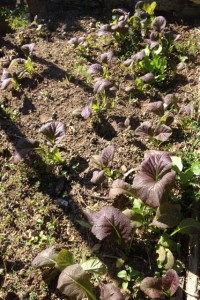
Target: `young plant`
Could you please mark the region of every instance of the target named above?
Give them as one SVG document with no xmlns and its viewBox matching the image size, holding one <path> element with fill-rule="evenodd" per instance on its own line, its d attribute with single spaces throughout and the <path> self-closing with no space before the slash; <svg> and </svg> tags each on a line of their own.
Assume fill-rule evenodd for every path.
<svg viewBox="0 0 200 300">
<path fill-rule="evenodd" d="M 153 140 L 151 141 L 156 140 L 162 142 L 168 141 L 169 138 L 172 134 L 172 129 L 168 126 L 164 124 L 160 124 L 154 128 L 152 128 L 152 123 L 148 121 L 144 121 L 140 126 L 136 128 L 135 133 L 137 135 L 141 137 L 149 137 Z"/>
<path fill-rule="evenodd" d="M 16 145 L 15 150 L 14 159 L 14 163 L 17 163 L 28 156 L 31 152 L 35 151 L 36 153 L 41 154 L 44 160 L 48 163 L 58 163 L 62 162 L 59 150 L 57 146 L 65 136 L 66 134 L 66 125 L 61 122 L 55 121 L 47 123 L 40 128 L 40 132 L 45 136 L 47 141 L 46 145 L 39 146 L 39 142 L 25 138 L 21 138 Z"/>
</svg>

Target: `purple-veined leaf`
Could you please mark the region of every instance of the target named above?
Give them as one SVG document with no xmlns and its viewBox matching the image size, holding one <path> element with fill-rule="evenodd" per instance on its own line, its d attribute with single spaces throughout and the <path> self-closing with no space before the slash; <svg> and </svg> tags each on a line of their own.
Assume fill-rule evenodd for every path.
<svg viewBox="0 0 200 300">
<path fill-rule="evenodd" d="M 104 148 L 102 152 L 101 159 L 104 166 L 107 166 L 111 164 L 114 156 L 115 148 L 113 146 L 109 146 L 105 148 Z"/>
<path fill-rule="evenodd" d="M 26 56 L 31 56 L 35 47 L 35 43 L 29 43 L 31 44 L 26 44 L 21 47 L 21 49 L 24 53 Z"/>
<path fill-rule="evenodd" d="M 163 116 L 164 112 L 164 108 L 163 103 L 162 101 L 155 101 L 157 102 L 152 102 L 147 105 L 147 110 L 154 113 L 159 116 L 161 116 L 159 117 Z"/>
<path fill-rule="evenodd" d="M 87 105 L 83 108 L 83 109 L 81 113 L 81 116 L 85 119 L 87 119 L 91 116 L 92 112 L 91 104 Z"/>
<path fill-rule="evenodd" d="M 125 298 L 123 294 L 121 292 L 119 288 L 114 285 L 110 283 L 108 284 L 103 285 L 100 289 L 100 299 L 103 300 L 125 300 Z"/>
<path fill-rule="evenodd" d="M 148 73 L 143 76 L 139 77 L 144 83 L 151 84 L 155 81 L 155 77 L 154 77 L 153 73 Z"/>
<path fill-rule="evenodd" d="M 156 215 L 152 223 L 152 225 L 153 225 L 159 228 L 172 228 L 177 225 L 178 225 L 181 219 L 180 205 L 176 204 L 173 204 L 167 201 L 163 203 L 157 208 Z"/>
<path fill-rule="evenodd" d="M 49 143 L 49 145 L 54 146 L 58 145 L 65 136 L 66 134 L 66 127 L 64 123 L 56 121 L 52 121 L 54 122 L 50 122 L 44 125 L 40 128 L 40 132 L 45 135 Z"/>
<path fill-rule="evenodd" d="M 152 128 L 152 124 L 148 121 L 144 121 L 146 122 L 143 122 L 140 126 L 136 128 L 135 133 L 137 135 L 143 137 L 149 136 L 153 136 L 154 132 Z"/>
<path fill-rule="evenodd" d="M 49 247 L 38 254 L 34 259 L 31 264 L 33 265 L 31 266 L 39 267 L 54 266 L 56 263 L 56 258 L 58 254 L 54 247 Z"/>
<path fill-rule="evenodd" d="M 23 159 L 31 152 L 35 149 L 33 148 L 37 148 L 39 145 L 38 141 L 37 141 L 30 139 L 25 138 L 21 138 L 17 143 L 15 147 L 14 162 L 14 163 L 18 163 L 19 162 Z"/>
<path fill-rule="evenodd" d="M 113 86 L 113 82 L 109 80 L 105 79 L 101 77 L 102 78 L 99 78 L 97 79 L 95 84 L 94 87 L 94 93 L 98 93 L 96 94 L 103 92 L 101 91 L 107 90 L 111 87 Z"/>
<path fill-rule="evenodd" d="M 160 278 L 147 277 L 143 279 L 140 284 L 140 288 L 149 298 L 154 299 L 156 298 L 161 299 L 162 293 L 163 295 L 162 288 L 162 282 L 161 278 Z"/>
<path fill-rule="evenodd" d="M 166 291 L 170 290 L 170 296 L 173 296 L 176 292 L 179 286 L 179 279 L 178 275 L 176 271 L 172 269 L 171 269 L 167 271 L 166 275 L 162 277 L 162 283 L 164 291 Z"/>
<path fill-rule="evenodd" d="M 12 68 L 10 67 L 15 66 L 19 64 L 25 64 L 26 62 L 26 60 L 21 58 L 15 58 L 17 59 L 13 59 L 10 64 L 8 68 Z"/>
<path fill-rule="evenodd" d="M 63 294 L 73 299 L 81 300 L 85 298 L 96 300 L 95 294 L 94 293 L 92 284 L 90 282 L 89 277 L 79 264 L 75 264 L 65 268 L 61 273 L 58 279 L 57 289 Z"/>
<path fill-rule="evenodd" d="M 91 183 L 95 184 L 99 184 L 100 183 L 105 179 L 104 172 L 105 172 L 104 170 L 100 170 L 100 171 L 95 170 L 93 173 L 92 180 L 91 178 Z"/>
<path fill-rule="evenodd" d="M 101 65 L 97 63 L 93 64 L 89 67 L 88 72 L 90 74 L 101 74 L 103 71 L 103 69 Z"/>
<path fill-rule="evenodd" d="M 114 199 L 118 196 L 124 194 L 126 195 L 127 194 L 129 195 L 134 193 L 134 191 L 131 185 L 120 179 L 116 179 L 118 180 L 114 180 L 111 186 L 109 193 L 109 197 L 110 199 Z"/>
<path fill-rule="evenodd" d="M 165 18 L 163 16 L 160 16 L 156 17 L 153 21 L 152 26 L 155 31 L 160 32 L 164 30 L 166 26 L 166 22 L 167 23 Z"/>
<path fill-rule="evenodd" d="M 177 99 L 175 95 L 173 94 L 168 94 L 163 98 L 164 106 L 165 108 L 169 108 L 173 105 L 177 103 Z"/>
<path fill-rule="evenodd" d="M 106 64 L 109 65 L 111 64 L 111 61 L 114 55 L 114 52 L 112 51 L 108 51 L 110 52 L 106 52 L 102 54 L 101 55 L 101 59 L 100 57 L 101 62 Z"/>
<path fill-rule="evenodd" d="M 1 84 L 1 89 L 3 90 L 7 88 L 10 84 L 12 82 L 12 78 L 6 78 L 8 79 L 4 79 Z"/>
<path fill-rule="evenodd" d="M 131 57 L 134 61 L 138 62 L 142 60 L 146 55 L 145 51 L 143 50 L 136 53 L 136 54 Z"/>
<path fill-rule="evenodd" d="M 104 206 L 100 211 L 96 212 L 94 212 L 87 210 L 87 214 L 88 220 L 93 225 L 91 230 L 94 235 L 95 235 L 97 239 L 102 240 L 108 237 L 112 237 L 119 240 L 123 240 L 126 244 L 129 241 L 132 229 L 132 226 L 130 220 L 118 209 L 112 206 Z"/>
<path fill-rule="evenodd" d="M 159 141 L 163 142 L 167 141 L 172 134 L 172 129 L 168 126 L 163 124 L 159 124 L 155 129 L 154 135 L 155 139 L 159 140 Z"/>
<path fill-rule="evenodd" d="M 136 191 L 138 197 L 145 203 L 150 206 L 155 207 L 159 206 L 166 196 L 166 194 L 173 184 L 175 180 L 176 173 L 173 171 L 171 171 L 172 166 L 172 162 L 169 154 L 163 153 L 165 154 L 154 154 L 150 155 L 142 162 L 140 171 L 136 175 L 133 182 L 133 187 Z"/>
</svg>

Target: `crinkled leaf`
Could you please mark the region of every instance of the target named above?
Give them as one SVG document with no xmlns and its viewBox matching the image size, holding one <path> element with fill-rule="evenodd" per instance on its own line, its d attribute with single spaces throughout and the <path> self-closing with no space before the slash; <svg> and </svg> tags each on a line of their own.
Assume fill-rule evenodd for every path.
<svg viewBox="0 0 200 300">
<path fill-rule="evenodd" d="M 180 222 L 181 218 L 180 205 L 173 204 L 169 202 L 164 202 L 157 208 L 156 215 L 152 223 L 152 225 L 154 225 L 160 228 L 171 228 L 175 226 Z"/>
<path fill-rule="evenodd" d="M 165 18 L 163 16 L 159 16 L 155 18 L 152 24 L 152 26 L 155 31 L 160 32 L 164 30 L 166 26 L 166 22 L 167 23 Z"/>
<path fill-rule="evenodd" d="M 159 298 L 160 299 L 162 295 L 162 282 L 161 278 L 159 278 L 147 277 L 143 279 L 140 284 L 140 288 L 148 297 L 152 299 L 153 298 Z"/>
<path fill-rule="evenodd" d="M 199 234 L 200 232 L 200 222 L 192 218 L 186 218 L 182 220 L 179 224 L 177 228 L 172 234 L 173 235 L 177 232 L 184 234 Z"/>
<path fill-rule="evenodd" d="M 149 73 L 145 74 L 145 75 L 140 77 L 140 78 L 144 83 L 151 84 L 154 82 L 155 78 L 153 74 L 154 73 Z"/>
<path fill-rule="evenodd" d="M 113 55 L 114 57 L 114 52 L 112 51 L 108 51 L 110 52 L 106 52 L 102 54 L 101 55 L 101 62 L 106 64 L 109 65 L 110 65 Z"/>
<path fill-rule="evenodd" d="M 133 183 L 133 187 L 136 191 L 137 195 L 142 201 L 150 206 L 154 207 L 158 207 L 165 197 L 167 192 L 171 187 L 175 180 L 176 173 L 173 171 L 171 171 L 172 163 L 169 155 L 165 153 L 163 154 L 156 154 L 150 155 L 143 161 L 141 165 L 141 169 L 135 177 Z"/>
<path fill-rule="evenodd" d="M 15 163 L 17 163 L 23 159 L 35 148 L 37 148 L 39 144 L 38 141 L 33 140 L 31 139 L 21 138 L 17 143 L 15 147 L 14 162 Z"/>
<path fill-rule="evenodd" d="M 21 47 L 21 49 L 25 54 L 27 56 L 33 55 L 32 54 L 35 47 L 35 43 L 29 43 L 31 44 L 26 44 Z"/>
<path fill-rule="evenodd" d="M 123 239 L 122 240 L 126 243 L 129 241 L 132 229 L 131 223 L 129 219 L 118 209 L 112 206 L 105 206 L 98 212 L 87 211 L 87 216 L 90 223 L 92 220 L 92 232 L 96 237 L 97 239 L 102 240 L 108 237 L 113 237 L 118 239 L 119 240 Z"/>
<path fill-rule="evenodd" d="M 36 267 L 38 267 L 53 266 L 56 264 L 56 258 L 58 254 L 54 247 L 49 247 L 41 252 L 36 256 L 32 262 L 32 265 Z"/>
<path fill-rule="evenodd" d="M 144 122 L 140 125 L 140 126 L 136 128 L 135 133 L 135 134 L 140 136 L 142 137 L 149 136 L 153 136 L 154 132 L 152 128 L 152 124 L 148 121 Z"/>
<path fill-rule="evenodd" d="M 138 52 L 134 55 L 131 57 L 134 61 L 138 62 L 143 59 L 146 55 L 145 51 L 143 50 L 139 52 Z"/>
<path fill-rule="evenodd" d="M 107 90 L 111 87 L 113 86 L 113 82 L 109 80 L 102 78 L 98 78 L 96 81 L 95 85 L 94 86 L 94 93 L 98 93 L 96 94 L 103 92 L 101 91 Z"/>
<path fill-rule="evenodd" d="M 90 104 L 88 105 L 86 105 L 83 109 L 81 113 L 81 115 L 84 119 L 88 119 L 90 116 L 92 112 L 92 109 Z"/>
<path fill-rule="evenodd" d="M 168 126 L 164 124 L 160 124 L 156 127 L 155 132 L 155 137 L 154 135 L 155 139 L 156 139 L 162 142 L 163 142 L 167 141 L 172 134 L 172 129 Z"/>
<path fill-rule="evenodd" d="M 106 284 L 101 287 L 100 298 L 102 300 L 125 300 L 125 298 L 123 294 L 121 292 L 119 288 L 114 285 L 110 283 L 108 284 Z"/>
<path fill-rule="evenodd" d="M 63 249 L 57 254 L 56 261 L 58 267 L 61 271 L 68 266 L 74 264 L 73 254 L 71 252 L 64 249 Z"/>
<path fill-rule="evenodd" d="M 164 112 L 163 102 L 161 101 L 158 101 L 150 103 L 147 105 L 147 110 L 154 113 L 159 116 L 163 116 Z"/>
<path fill-rule="evenodd" d="M 112 163 L 113 158 L 115 150 L 116 149 L 112 146 L 107 146 L 109 147 L 104 148 L 102 152 L 101 159 L 104 165 L 104 166 L 108 166 L 111 162 Z"/>
<path fill-rule="evenodd" d="M 58 279 L 58 282 L 57 287 L 60 292 L 70 298 L 74 298 L 78 300 L 82 300 L 84 298 L 88 297 L 89 299 L 96 300 L 96 299 L 95 295 L 93 291 L 93 287 L 86 272 L 85 272 L 79 264 L 75 264 L 65 268 L 61 273 Z"/>
<path fill-rule="evenodd" d="M 104 173 L 105 171 L 103 170 L 99 171 L 95 170 L 93 173 L 93 175 L 91 179 L 91 183 L 96 184 L 98 184 L 102 182 L 105 178 Z"/>
<path fill-rule="evenodd" d="M 124 194 L 129 194 L 134 193 L 134 191 L 130 184 L 129 184 L 124 181 L 120 179 L 116 179 L 118 180 L 114 180 L 110 189 L 109 193 L 109 197 L 110 199 L 114 199 L 118 196 Z"/>
<path fill-rule="evenodd" d="M 101 275 L 102 275 L 106 274 L 107 270 L 107 269 L 106 265 L 101 262 L 98 258 L 92 258 L 88 260 L 81 264 L 82 269 L 85 271 L 96 274 Z"/>
<path fill-rule="evenodd" d="M 170 296 L 173 296 L 176 292 L 179 286 L 179 279 L 178 275 L 176 271 L 172 269 L 171 269 L 167 271 L 166 275 L 162 277 L 162 280 L 163 288 L 165 291 L 169 291 L 170 289 Z"/>
<path fill-rule="evenodd" d="M 40 128 L 40 132 L 44 134 L 48 141 L 51 146 L 55 146 L 58 145 L 65 136 L 66 134 L 66 127 L 64 123 L 56 121 L 52 121 L 54 122 L 50 122 L 44 125 Z"/>
<path fill-rule="evenodd" d="M 101 74 L 103 71 L 103 69 L 101 65 L 97 63 L 93 64 L 89 67 L 88 73 L 91 74 Z"/>
</svg>

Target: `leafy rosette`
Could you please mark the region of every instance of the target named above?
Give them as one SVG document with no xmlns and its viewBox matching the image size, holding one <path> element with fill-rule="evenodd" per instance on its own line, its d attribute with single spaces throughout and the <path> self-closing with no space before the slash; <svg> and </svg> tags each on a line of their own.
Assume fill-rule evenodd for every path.
<svg viewBox="0 0 200 300">
<path fill-rule="evenodd" d="M 18 163 L 19 162 L 23 159 L 27 157 L 35 148 L 38 148 L 39 144 L 39 142 L 34 140 L 25 138 L 21 138 L 17 143 L 15 147 L 14 162 L 14 163 Z"/>
<path fill-rule="evenodd" d="M 33 51 L 35 47 L 35 43 L 29 43 L 31 44 L 26 44 L 21 47 L 21 49 L 24 53 L 26 56 L 31 56 L 33 53 Z"/>
<path fill-rule="evenodd" d="M 89 68 L 88 73 L 91 74 L 96 74 L 94 75 L 98 74 L 102 74 L 103 70 L 102 66 L 100 64 L 96 63 L 94 64 L 92 64 Z"/>
<path fill-rule="evenodd" d="M 136 175 L 133 182 L 133 187 L 136 191 L 137 196 L 145 203 L 150 206 L 154 207 L 158 207 L 167 197 L 167 193 L 171 188 L 175 181 L 176 172 L 172 170 L 172 161 L 169 155 L 165 152 L 163 153 L 150 155 L 142 162 L 140 171 Z"/>
<path fill-rule="evenodd" d="M 157 32 L 161 32 L 164 31 L 165 27 L 166 27 L 166 23 L 167 23 L 165 18 L 163 16 L 159 16 L 155 18 L 152 23 L 153 30 Z"/>
<path fill-rule="evenodd" d="M 50 122 L 44 125 L 40 128 L 40 132 L 45 135 L 46 139 L 47 137 L 48 144 L 49 146 L 53 146 L 54 147 L 58 145 L 65 136 L 66 134 L 66 127 L 64 123 L 56 121 L 52 121 L 54 122 Z"/>
<path fill-rule="evenodd" d="M 167 141 L 172 134 L 172 131 L 170 127 L 166 125 L 162 124 L 160 124 L 154 129 L 152 126 L 151 122 L 147 121 L 145 122 L 143 122 L 140 126 L 136 128 L 135 133 L 137 135 L 143 137 L 150 137 L 160 141 L 163 142 Z"/>
<path fill-rule="evenodd" d="M 153 130 L 151 122 L 147 121 L 146 121 L 144 122 L 143 122 L 140 126 L 136 128 L 135 133 L 135 134 L 139 136 L 144 137 L 148 136 L 153 137 L 154 133 L 154 130 Z"/>
<path fill-rule="evenodd" d="M 114 52 L 112 51 L 108 51 L 110 52 L 106 52 L 101 54 L 101 58 L 100 59 L 103 64 L 110 65 L 111 63 L 111 61 L 114 55 Z"/>
<path fill-rule="evenodd" d="M 131 233 L 132 229 L 132 226 L 130 221 L 127 216 L 123 214 L 120 210 L 112 206 L 104 206 L 100 211 L 96 212 L 94 212 L 90 210 L 85 210 L 85 214 L 88 220 L 92 225 L 92 230 L 91 228 L 92 233 L 96 236 L 96 238 L 100 240 L 104 240 L 106 238 L 113 238 L 114 240 L 123 241 L 126 243 L 130 240 Z"/>
<path fill-rule="evenodd" d="M 111 90 L 109 89 L 113 87 L 113 81 L 106 79 L 102 77 L 98 78 L 97 78 L 95 83 L 94 86 L 94 93 L 97 93 L 98 94 L 104 91 L 106 91 Z"/>
<path fill-rule="evenodd" d="M 100 289 L 100 300 L 125 300 L 125 299 L 124 295 L 123 295 L 118 287 L 110 283 L 108 284 L 103 285 Z"/>
<path fill-rule="evenodd" d="M 165 295 L 168 291 L 171 297 L 172 296 L 176 293 L 179 285 L 179 279 L 178 275 L 175 270 L 171 269 L 167 271 L 166 275 L 159 278 L 151 277 L 147 277 L 142 280 L 140 284 L 140 288 L 149 298 L 154 299 L 156 298 L 161 299 L 163 295 Z"/>
<path fill-rule="evenodd" d="M 1 78 L 1 89 L 3 90 L 7 88 L 12 81 L 12 76 L 8 71 L 4 70 L 2 75 Z"/>
</svg>

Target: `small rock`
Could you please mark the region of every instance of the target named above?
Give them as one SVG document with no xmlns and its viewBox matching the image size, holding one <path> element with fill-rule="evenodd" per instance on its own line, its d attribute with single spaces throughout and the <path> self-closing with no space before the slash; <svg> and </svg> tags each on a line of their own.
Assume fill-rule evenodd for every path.
<svg viewBox="0 0 200 300">
<path fill-rule="evenodd" d="M 69 202 L 63 198 L 59 198 L 55 200 L 57 205 L 64 208 L 67 208 L 69 204 Z"/>
</svg>

